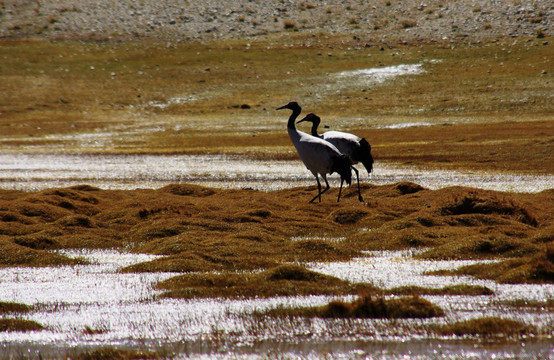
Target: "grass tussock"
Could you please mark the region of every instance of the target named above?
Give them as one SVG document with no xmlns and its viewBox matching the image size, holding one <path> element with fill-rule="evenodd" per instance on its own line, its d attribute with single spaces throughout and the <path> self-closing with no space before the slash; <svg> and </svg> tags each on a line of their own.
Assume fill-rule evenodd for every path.
<svg viewBox="0 0 554 360">
<path fill-rule="evenodd" d="M 401 295 L 449 295 L 472 296 L 493 295 L 494 291 L 484 286 L 461 284 L 459 285 L 452 285 L 441 288 L 425 288 L 417 286 L 405 286 L 393 288 L 388 291 L 392 294 Z"/>
<path fill-rule="evenodd" d="M 477 214 L 495 214 L 509 216 L 514 218 L 518 221 L 533 226 L 537 226 L 537 220 L 531 216 L 527 210 L 509 200 L 509 199 L 497 197 L 489 197 L 485 198 L 477 196 L 473 196 L 469 195 L 459 199 L 455 199 L 453 203 L 448 204 L 440 209 L 442 215 L 454 215 Z"/>
<path fill-rule="evenodd" d="M 32 310 L 32 307 L 27 305 L 18 303 L 10 302 L 6 302 L 0 301 L 0 314 L 13 313 L 23 313 L 28 312 Z"/>
<path fill-rule="evenodd" d="M 439 334 L 446 335 L 466 336 L 495 337 L 515 337 L 532 333 L 536 330 L 532 327 L 515 320 L 492 317 L 486 317 L 484 318 L 478 318 L 446 325 L 436 328 L 436 330 Z"/>
<path fill-rule="evenodd" d="M 0 318 L 0 332 L 21 332 L 36 331 L 40 331 L 44 329 L 42 325 L 34 321 L 28 320 L 20 319 Z"/>
<path fill-rule="evenodd" d="M 329 304 L 320 307 L 306 308 L 279 308 L 268 311 L 263 315 L 276 316 L 295 316 L 310 317 L 333 318 L 385 318 L 389 319 L 404 318 L 420 318 L 439 317 L 444 315 L 443 310 L 439 307 L 426 300 L 416 296 L 386 299 L 381 296 L 374 297 L 370 295 L 364 295 L 351 302 L 346 302 L 338 300 L 330 302 Z"/>
<path fill-rule="evenodd" d="M 498 263 L 480 264 L 465 266 L 455 270 L 437 272 L 437 274 L 469 275 L 484 279 L 492 279 L 500 283 L 554 283 L 554 262 L 552 256 L 552 245 L 545 252 L 545 253 L 530 257 L 525 257 L 517 259 L 510 259 Z"/>
<path fill-rule="evenodd" d="M 37 250 L 24 246 L 22 246 L 8 240 L 2 240 L 0 237 L 0 267 L 24 266 L 39 267 L 69 265 L 76 265 L 82 263 L 82 261 L 70 258 L 44 250 Z"/>
<path fill-rule="evenodd" d="M 371 285 L 354 285 L 331 276 L 324 275 L 308 270 L 301 266 L 295 265 L 282 265 L 257 273 L 219 273 L 187 274 L 171 278 L 158 284 L 158 288 L 166 291 L 162 296 L 177 298 L 205 298 L 210 297 L 241 298 L 307 295 L 333 295 L 354 293 L 361 288 L 372 289 Z"/>
</svg>

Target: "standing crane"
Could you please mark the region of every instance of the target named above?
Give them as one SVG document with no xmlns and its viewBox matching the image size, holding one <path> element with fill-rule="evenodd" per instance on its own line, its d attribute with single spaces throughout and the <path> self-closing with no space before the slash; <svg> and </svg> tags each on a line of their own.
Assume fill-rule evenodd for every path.
<svg viewBox="0 0 554 360">
<path fill-rule="evenodd" d="M 292 101 L 276 110 L 286 109 L 293 110 L 287 125 L 288 134 L 296 149 L 300 158 L 304 164 L 312 173 L 316 178 L 318 189 L 318 194 L 311 199 L 310 204 L 317 198 L 321 203 L 321 195 L 327 191 L 330 187 L 327 179 L 327 175 L 336 172 L 340 175 L 341 181 L 337 202 L 339 203 L 343 184 L 346 181 L 349 186 L 351 183 L 351 174 L 352 164 L 350 158 L 342 153 L 332 144 L 322 139 L 297 130 L 295 124 L 295 120 L 300 114 L 301 108 L 297 102 Z M 322 192 L 319 176 L 325 181 L 326 187 Z M 359 200 L 363 201 L 359 188 Z"/>
</svg>

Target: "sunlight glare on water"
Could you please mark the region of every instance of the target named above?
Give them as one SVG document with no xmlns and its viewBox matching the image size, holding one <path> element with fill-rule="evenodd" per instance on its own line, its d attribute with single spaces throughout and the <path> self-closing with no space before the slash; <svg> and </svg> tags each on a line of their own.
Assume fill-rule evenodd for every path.
<svg viewBox="0 0 554 360">
<path fill-rule="evenodd" d="M 441 270 L 449 270 L 473 264 L 494 262 L 497 260 L 422 260 L 411 257 L 421 251 L 407 251 L 373 251 L 367 252 L 368 257 L 357 258 L 347 262 L 325 263 L 313 263 L 308 266 L 311 270 L 353 282 L 367 282 L 384 289 L 405 286 L 417 286 L 425 288 L 441 288 L 445 286 L 467 284 L 487 287 L 494 292 L 494 296 L 429 296 L 432 301 L 447 311 L 447 320 L 454 321 L 483 316 L 491 316 L 510 317 L 546 329 L 552 333 L 552 325 L 554 321 L 554 314 L 547 310 L 536 312 L 536 310 L 507 312 L 507 308 L 501 303 L 517 299 L 531 302 L 544 303 L 554 298 L 554 286 L 547 284 L 499 284 L 491 280 L 481 280 L 467 276 L 439 276 L 425 275 L 426 273 Z"/>
<path fill-rule="evenodd" d="M 268 191 L 315 184 L 313 176 L 300 161 L 285 161 L 279 160 L 263 161 L 233 156 L 215 155 L 96 155 L 64 154 L 0 154 L 0 188 L 36 191 L 53 187 L 62 187 L 85 184 L 107 189 L 159 188 L 174 183 L 190 183 L 218 188 L 230 188 L 234 189 L 247 188 Z M 451 186 L 466 186 L 491 190 L 518 192 L 538 192 L 554 187 L 554 175 L 531 175 L 439 170 L 428 170 L 377 162 L 374 167 L 374 171 L 369 177 L 365 171 L 360 171 L 361 181 L 377 185 L 391 184 L 401 181 L 410 181 L 431 189 L 436 189 Z M 336 174 L 330 177 L 332 186 L 338 186 L 338 179 Z"/>
<path fill-rule="evenodd" d="M 422 356 L 433 355 L 417 345 L 420 340 L 439 341 L 425 329 L 431 323 L 441 323 L 478 316 L 501 315 L 523 320 L 544 329 L 552 323 L 552 315 L 548 311 L 524 310 L 506 312 L 502 302 L 504 285 L 496 285 L 490 282 L 480 282 L 492 287 L 497 295 L 472 297 L 460 296 L 431 296 L 431 301 L 444 308 L 447 313 L 446 318 L 389 320 L 385 319 L 326 319 L 277 318 L 252 316 L 253 312 L 279 307 L 322 306 L 335 299 L 354 300 L 354 296 L 334 297 L 330 296 L 277 297 L 265 299 L 200 299 L 186 300 L 157 298 L 159 291 L 153 287 L 156 282 L 175 275 L 168 273 L 128 274 L 117 272 L 120 267 L 156 258 L 150 255 L 126 254 L 115 251 L 93 250 L 89 251 L 62 251 L 67 256 L 85 258 L 91 265 L 67 266 L 52 268 L 13 268 L 0 270 L 0 301 L 13 301 L 35 306 L 35 311 L 17 316 L 41 323 L 48 330 L 32 332 L 0 332 L 0 356 L 19 353 L 22 349 L 40 349 L 41 354 L 59 354 L 60 349 L 71 347 L 117 346 L 142 346 L 169 349 L 193 358 L 217 358 L 218 354 L 235 354 L 237 358 L 246 358 L 276 349 L 283 353 L 308 355 L 317 350 L 331 352 L 334 359 L 358 351 L 374 353 L 380 349 L 406 347 L 406 351 L 421 351 Z M 460 266 L 459 262 L 433 262 L 413 260 L 408 252 L 374 252 L 367 258 L 355 259 L 349 263 L 309 264 L 312 269 L 355 281 L 375 281 L 384 287 L 404 285 L 440 286 L 436 280 L 426 280 L 421 271 L 440 268 L 444 269 Z M 541 296 L 552 299 L 553 288 L 524 284 L 524 292 L 516 291 L 508 295 L 526 298 Z M 534 356 L 545 352 L 544 344 L 534 348 L 530 345 L 527 349 Z M 440 342 L 446 348 L 463 350 L 463 346 Z M 490 349 L 472 349 L 480 356 L 489 353 Z M 446 277 L 442 284 L 459 282 L 452 277 Z M 343 264 L 348 264 L 352 270 L 345 271 Z"/>
</svg>

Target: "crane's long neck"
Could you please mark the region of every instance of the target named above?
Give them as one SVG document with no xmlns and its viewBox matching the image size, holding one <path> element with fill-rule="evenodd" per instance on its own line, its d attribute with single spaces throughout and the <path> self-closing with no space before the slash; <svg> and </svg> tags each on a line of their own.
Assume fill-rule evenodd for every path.
<svg viewBox="0 0 554 360">
<path fill-rule="evenodd" d="M 287 126 L 288 129 L 296 130 L 295 123 L 295 122 L 297 118 L 300 114 L 301 112 L 301 108 L 297 108 L 299 109 L 294 109 L 289 119 Z"/>
<path fill-rule="evenodd" d="M 311 134 L 312 136 L 319 137 L 318 133 L 317 132 L 318 127 L 320 123 L 319 121 L 315 121 L 312 123 Z"/>
</svg>

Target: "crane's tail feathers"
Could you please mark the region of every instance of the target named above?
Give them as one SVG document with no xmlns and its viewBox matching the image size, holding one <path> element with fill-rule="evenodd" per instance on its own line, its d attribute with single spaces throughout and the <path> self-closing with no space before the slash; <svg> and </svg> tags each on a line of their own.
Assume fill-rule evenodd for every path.
<svg viewBox="0 0 554 360">
<path fill-rule="evenodd" d="M 369 174 L 372 172 L 374 160 L 371 154 L 371 146 L 364 137 L 360 141 L 360 147 L 358 150 L 357 157 L 359 160 L 364 166 Z"/>
<path fill-rule="evenodd" d="M 349 185 L 351 184 L 352 178 L 351 166 L 352 162 L 348 156 L 341 154 L 336 160 L 331 168 L 330 174 L 336 172 L 340 175 L 341 179 Z"/>
</svg>

